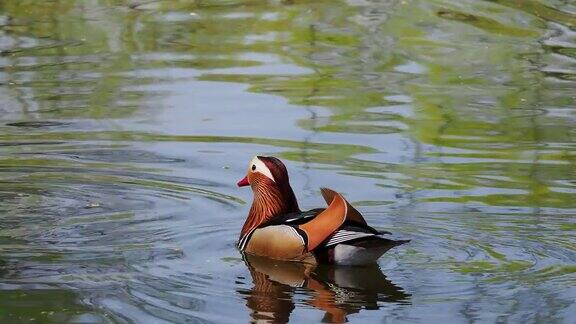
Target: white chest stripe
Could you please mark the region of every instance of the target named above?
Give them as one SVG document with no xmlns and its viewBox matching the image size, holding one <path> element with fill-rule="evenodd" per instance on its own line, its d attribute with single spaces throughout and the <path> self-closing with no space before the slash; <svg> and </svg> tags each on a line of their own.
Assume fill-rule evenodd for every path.
<svg viewBox="0 0 576 324">
<path fill-rule="evenodd" d="M 256 229 L 253 229 L 245 235 L 239 240 L 237 244 L 237 248 L 241 251 L 244 251 L 249 240 L 252 234 Z"/>
<path fill-rule="evenodd" d="M 300 238 L 301 241 L 303 246 L 307 245 L 306 244 L 305 240 L 301 235 L 294 227 L 290 226 L 289 227 L 294 233 L 298 238 Z"/>
</svg>

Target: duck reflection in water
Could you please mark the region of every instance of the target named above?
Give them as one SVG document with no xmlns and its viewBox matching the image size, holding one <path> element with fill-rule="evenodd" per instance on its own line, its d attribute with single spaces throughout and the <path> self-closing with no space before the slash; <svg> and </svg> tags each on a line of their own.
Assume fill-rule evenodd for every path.
<svg viewBox="0 0 576 324">
<path fill-rule="evenodd" d="M 296 308 L 292 296 L 296 293 L 306 295 L 304 303 L 326 312 L 322 320 L 326 322 L 338 323 L 347 321 L 347 315 L 357 313 L 363 308 L 368 309 L 379 309 L 379 303 L 388 302 L 407 303 L 410 295 L 404 293 L 402 289 L 389 281 L 376 264 L 369 265 L 362 267 L 352 267 L 310 264 L 298 262 L 281 261 L 250 255 L 244 255 L 244 259 L 250 272 L 254 286 L 249 291 L 239 290 L 245 297 L 247 306 L 251 309 L 251 315 L 254 321 L 288 322 L 291 312 Z"/>
</svg>

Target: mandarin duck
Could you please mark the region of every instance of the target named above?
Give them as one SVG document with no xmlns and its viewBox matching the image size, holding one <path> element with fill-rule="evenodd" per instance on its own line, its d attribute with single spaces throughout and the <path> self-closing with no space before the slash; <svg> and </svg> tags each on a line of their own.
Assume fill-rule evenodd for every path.
<svg viewBox="0 0 576 324">
<path fill-rule="evenodd" d="M 294 192 L 290 186 L 287 168 L 278 158 L 267 156 L 256 156 L 251 160 L 246 176 L 236 184 L 240 187 L 251 186 L 254 196 L 248 216 L 242 228 L 237 246 L 242 253 L 257 255 L 281 260 L 300 261 L 312 263 L 326 263 L 344 265 L 361 265 L 373 263 L 388 250 L 396 246 L 409 242 L 409 240 L 393 240 L 382 236 L 391 233 L 379 231 L 368 225 L 362 215 L 343 198 L 341 194 L 327 188 L 321 188 L 321 194 L 329 207 L 300 211 Z"/>
</svg>

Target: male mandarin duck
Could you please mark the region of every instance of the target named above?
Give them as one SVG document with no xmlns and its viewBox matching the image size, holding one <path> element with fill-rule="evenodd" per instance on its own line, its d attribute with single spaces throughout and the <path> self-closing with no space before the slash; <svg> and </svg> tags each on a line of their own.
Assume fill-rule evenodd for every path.
<svg viewBox="0 0 576 324">
<path fill-rule="evenodd" d="M 299 209 L 297 201 L 290 184 L 286 167 L 280 160 L 274 157 L 257 156 L 252 159 L 246 176 L 237 183 L 239 187 L 250 185 L 255 195 L 250 211 L 241 231 L 238 246 L 241 252 L 282 260 L 301 261 L 313 263 L 326 263 L 346 265 L 360 265 L 373 263 L 388 250 L 396 246 L 409 242 L 409 240 L 392 240 L 381 236 L 390 232 L 380 232 L 368 225 L 360 213 L 345 200 L 338 192 L 325 188 L 321 189 L 322 196 L 328 205 L 328 208 L 318 208 L 303 212 Z"/>
</svg>

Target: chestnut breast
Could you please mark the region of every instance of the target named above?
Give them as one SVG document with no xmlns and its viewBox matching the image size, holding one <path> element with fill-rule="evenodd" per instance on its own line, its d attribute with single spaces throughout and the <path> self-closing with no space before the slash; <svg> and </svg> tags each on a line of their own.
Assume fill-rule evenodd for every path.
<svg viewBox="0 0 576 324">
<path fill-rule="evenodd" d="M 246 246 L 245 252 L 258 255 L 265 256 L 277 259 L 291 260 L 296 259 L 301 259 L 304 254 L 306 254 L 306 246 L 304 240 L 292 226 L 284 225 L 278 225 L 274 226 L 268 226 L 257 229 L 253 232 Z"/>
</svg>

